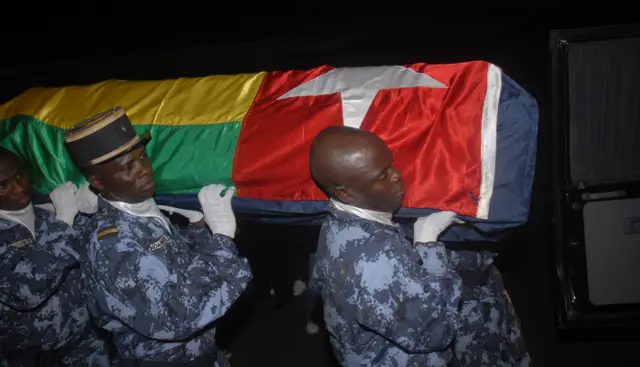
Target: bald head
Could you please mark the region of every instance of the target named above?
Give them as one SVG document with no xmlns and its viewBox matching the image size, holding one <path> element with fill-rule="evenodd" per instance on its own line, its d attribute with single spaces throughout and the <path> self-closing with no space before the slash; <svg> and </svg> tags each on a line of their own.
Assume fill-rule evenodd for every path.
<svg viewBox="0 0 640 367">
<path fill-rule="evenodd" d="M 14 211 L 25 208 L 30 203 L 29 186 L 29 181 L 27 173 L 23 171 L 18 156 L 4 147 L 0 147 L 0 210 Z"/>
<path fill-rule="evenodd" d="M 383 211 L 394 211 L 401 205 L 404 192 L 404 184 L 400 173 L 392 167 L 393 159 L 393 154 L 381 138 L 370 132 L 354 128 L 342 126 L 334 126 L 322 130 L 313 141 L 310 152 L 310 168 L 312 177 L 320 188 L 329 196 L 345 203 L 367 209 Z"/>
<path fill-rule="evenodd" d="M 310 154 L 310 164 L 311 174 L 319 185 L 328 189 L 334 186 L 344 185 L 357 171 L 370 164 L 373 153 L 387 149 L 385 143 L 377 136 L 367 131 L 344 126 L 334 126 L 322 130 L 316 137 L 312 144 Z"/>
</svg>

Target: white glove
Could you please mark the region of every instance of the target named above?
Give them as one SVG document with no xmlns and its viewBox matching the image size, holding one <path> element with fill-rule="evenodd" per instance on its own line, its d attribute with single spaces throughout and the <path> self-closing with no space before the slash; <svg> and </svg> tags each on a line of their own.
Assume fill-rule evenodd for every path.
<svg viewBox="0 0 640 367">
<path fill-rule="evenodd" d="M 456 218 L 455 219 L 456 213 L 448 211 L 434 213 L 426 217 L 419 217 L 414 224 L 414 243 L 418 242 L 423 243 L 433 242 L 437 241 L 441 233 L 453 223 L 462 223 L 464 222 Z"/>
<path fill-rule="evenodd" d="M 188 218 L 191 223 L 196 223 L 202 220 L 204 216 L 200 211 L 194 211 L 167 206 L 162 205 L 158 205 L 159 209 L 169 212 L 171 214 L 176 213 Z"/>
<path fill-rule="evenodd" d="M 231 201 L 235 188 L 229 188 L 223 197 L 220 194 L 226 186 L 217 185 L 209 185 L 202 188 L 198 195 L 204 214 L 204 220 L 214 234 L 216 233 L 225 235 L 234 239 L 236 228 L 236 221 L 235 216 L 232 210 Z"/>
<path fill-rule="evenodd" d="M 91 191 L 89 182 L 85 182 L 81 188 L 79 188 L 75 195 L 75 199 L 78 207 L 79 212 L 87 214 L 94 214 L 98 209 L 98 196 Z"/>
<path fill-rule="evenodd" d="M 74 219 L 78 212 L 78 207 L 75 199 L 75 195 L 77 188 L 72 182 L 67 182 L 55 188 L 50 194 L 50 198 L 55 208 L 56 215 L 56 219 L 66 222 L 69 226 L 73 226 Z"/>
</svg>

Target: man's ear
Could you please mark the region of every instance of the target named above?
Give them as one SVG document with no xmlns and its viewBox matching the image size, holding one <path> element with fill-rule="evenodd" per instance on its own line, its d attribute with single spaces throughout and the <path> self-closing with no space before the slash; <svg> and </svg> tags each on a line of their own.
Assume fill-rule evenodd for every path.
<svg viewBox="0 0 640 367">
<path fill-rule="evenodd" d="M 334 190 L 334 196 L 340 201 L 346 204 L 350 204 L 353 200 L 354 199 L 350 192 L 349 188 L 348 188 L 344 186 L 337 186 Z"/>
<path fill-rule="evenodd" d="M 87 177 L 87 180 L 91 186 L 93 188 L 99 191 L 103 191 L 104 190 L 104 186 L 98 176 L 94 175 L 91 175 Z"/>
</svg>

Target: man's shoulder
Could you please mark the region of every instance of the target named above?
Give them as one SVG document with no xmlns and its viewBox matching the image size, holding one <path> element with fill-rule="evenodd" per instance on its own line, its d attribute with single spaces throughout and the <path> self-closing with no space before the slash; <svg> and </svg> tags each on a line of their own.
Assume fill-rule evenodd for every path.
<svg viewBox="0 0 640 367">
<path fill-rule="evenodd" d="M 381 244 L 397 242 L 402 241 L 402 237 L 390 226 L 367 220 L 347 220 L 329 219 L 324 224 L 320 233 L 325 236 L 328 241 L 349 242 L 375 242 Z"/>
<path fill-rule="evenodd" d="M 55 219 L 55 211 L 53 211 L 47 210 L 33 204 L 33 208 L 34 216 L 39 219 L 43 221 L 49 221 Z"/>
<path fill-rule="evenodd" d="M 360 232 L 363 236 L 372 236 L 385 231 L 384 227 L 372 221 L 348 218 L 349 219 L 335 218 L 328 218 L 323 225 L 321 231 L 338 235 L 347 235 L 350 233 Z"/>
<path fill-rule="evenodd" d="M 70 227 L 67 223 L 57 218 L 55 211 L 51 211 L 35 206 L 34 207 L 34 216 L 36 219 L 36 231 L 41 230 L 46 233 L 56 233 L 68 231 Z"/>
<path fill-rule="evenodd" d="M 123 231 L 123 222 L 127 222 L 125 218 L 107 210 L 99 210 L 87 220 L 86 225 L 85 232 L 90 238 L 92 240 L 100 242 L 107 240 L 118 239 L 121 235 Z"/>
<path fill-rule="evenodd" d="M 163 228 L 161 224 L 155 224 L 148 218 L 140 218 L 122 213 L 110 211 L 102 214 L 99 210 L 93 218 L 89 235 L 89 240 L 104 251 L 129 252 L 139 251 L 148 247 L 155 248 L 160 248 L 168 243 L 175 241 L 175 237 L 166 232 Z"/>
<path fill-rule="evenodd" d="M 368 223 L 368 221 L 334 221 L 327 221 L 320 234 L 318 248 L 321 257 L 325 257 L 331 260 L 331 264 L 337 261 L 341 263 L 360 264 L 363 266 L 367 263 L 377 263 L 389 257 L 388 253 L 393 253 L 394 249 L 406 245 L 400 237 L 391 230 L 384 228 L 385 226 Z M 371 266 L 366 266 L 367 270 Z"/>
<path fill-rule="evenodd" d="M 136 238 L 135 233 L 122 224 L 127 222 L 119 216 L 115 215 L 107 215 L 101 216 L 98 211 L 91 220 L 85 233 L 85 241 L 88 242 L 89 253 L 92 254 L 90 262 L 98 267 L 95 271 L 102 273 L 109 273 L 113 271 L 113 267 L 118 265 L 123 255 L 128 253 L 133 254 L 138 253 L 141 249 Z"/>
<path fill-rule="evenodd" d="M 34 216 L 36 220 L 36 224 L 40 222 L 40 226 L 46 226 L 46 231 L 55 231 L 61 228 L 65 228 L 70 227 L 66 223 L 56 218 L 56 213 L 34 206 Z M 35 226 L 38 227 L 38 225 Z"/>
</svg>

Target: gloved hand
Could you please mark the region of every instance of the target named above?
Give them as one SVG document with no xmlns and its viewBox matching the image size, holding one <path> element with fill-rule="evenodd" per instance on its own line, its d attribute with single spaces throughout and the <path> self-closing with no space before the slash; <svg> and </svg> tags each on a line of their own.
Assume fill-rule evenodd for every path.
<svg viewBox="0 0 640 367">
<path fill-rule="evenodd" d="M 81 188 L 79 188 L 75 195 L 75 199 L 78 207 L 79 212 L 87 214 L 94 214 L 98 209 L 98 196 L 91 191 L 89 182 L 85 182 Z"/>
<path fill-rule="evenodd" d="M 226 186 L 215 184 L 203 187 L 199 193 L 198 198 L 202 206 L 204 215 L 204 220 L 214 234 L 216 233 L 225 235 L 234 239 L 236 228 L 236 221 L 235 216 L 232 210 L 231 201 L 235 188 L 229 188 L 223 197 L 220 194 Z"/>
<path fill-rule="evenodd" d="M 188 218 L 191 223 L 196 223 L 202 221 L 204 216 L 200 211 L 194 211 L 167 206 L 162 205 L 158 205 L 159 209 L 166 211 L 172 214 L 176 213 Z"/>
<path fill-rule="evenodd" d="M 456 213 L 449 211 L 445 211 L 441 212 L 437 212 L 425 217 L 418 218 L 414 224 L 414 243 L 420 242 L 421 243 L 435 242 L 443 231 L 453 223 L 462 223 L 464 222 L 456 218 L 455 219 Z"/>
<path fill-rule="evenodd" d="M 78 212 L 78 207 L 75 199 L 75 195 L 77 188 L 72 182 L 67 182 L 55 188 L 50 194 L 50 198 L 55 208 L 57 219 L 66 222 L 69 226 L 73 226 L 74 219 Z"/>
</svg>

